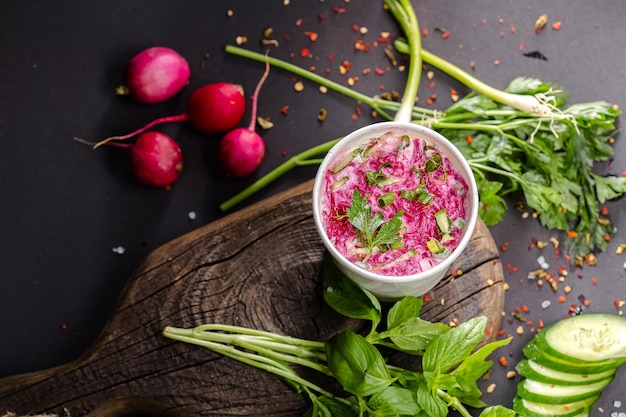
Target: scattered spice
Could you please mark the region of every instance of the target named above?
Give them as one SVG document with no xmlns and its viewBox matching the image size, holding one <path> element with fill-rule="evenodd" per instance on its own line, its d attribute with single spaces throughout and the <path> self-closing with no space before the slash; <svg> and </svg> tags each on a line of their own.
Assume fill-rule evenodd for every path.
<svg viewBox="0 0 626 417">
<path fill-rule="evenodd" d="M 318 122 L 322 123 L 326 120 L 327 116 L 327 111 L 325 108 L 321 108 L 318 112 L 317 118 Z"/>
<path fill-rule="evenodd" d="M 486 390 L 488 394 L 489 393 L 493 393 L 495 391 L 496 385 L 497 384 L 493 383 L 489 385 Z"/>
<path fill-rule="evenodd" d="M 526 52 L 522 54 L 526 57 L 528 57 L 538 59 L 546 61 L 548 60 L 546 56 L 539 51 L 532 51 L 530 52 Z"/>
<path fill-rule="evenodd" d="M 498 359 L 499 364 L 504 367 L 506 367 L 508 366 L 508 362 L 506 358 L 504 356 L 500 356 Z"/>
<path fill-rule="evenodd" d="M 538 17 L 534 24 L 534 28 L 536 32 L 537 33 L 538 33 L 544 28 L 548 21 L 548 16 L 544 14 Z"/>
<path fill-rule="evenodd" d="M 294 90 L 298 92 L 303 91 L 304 87 L 304 85 L 301 81 L 297 81 L 294 85 Z"/>
<path fill-rule="evenodd" d="M 557 31 L 561 29 L 562 23 L 561 21 L 556 21 L 558 22 L 555 22 L 551 25 L 553 30 Z"/>
</svg>

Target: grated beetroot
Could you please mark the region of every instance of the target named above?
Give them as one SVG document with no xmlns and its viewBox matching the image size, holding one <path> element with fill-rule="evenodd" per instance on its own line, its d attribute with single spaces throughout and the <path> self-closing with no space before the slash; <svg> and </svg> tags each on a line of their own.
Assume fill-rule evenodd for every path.
<svg viewBox="0 0 626 417">
<path fill-rule="evenodd" d="M 437 149 L 420 138 L 402 136 L 393 132 L 389 132 L 379 138 L 374 138 L 351 155 L 356 155 L 346 166 L 346 160 L 351 157 L 349 153 L 339 156 L 334 165 L 330 165 L 325 174 L 322 207 L 322 216 L 326 233 L 341 254 L 350 261 L 382 275 L 397 276 L 415 274 L 435 266 L 445 257 L 441 254 L 433 255 L 426 244 L 430 238 L 441 240 L 441 234 L 434 215 L 443 208 L 453 224 L 466 224 L 468 212 L 468 185 L 446 157 Z M 372 209 L 372 213 L 381 212 L 387 222 L 401 209 L 404 229 L 400 232 L 404 242 L 403 248 L 375 252 L 369 256 L 364 256 L 355 229 L 346 215 L 346 211 L 351 205 L 355 188 L 362 194 Z M 441 242 L 450 254 L 459 244 L 464 234 L 464 228 L 452 226 L 448 236 Z M 425 185 L 427 193 L 433 196 L 431 200 L 424 203 L 401 196 L 401 192 L 414 190 Z M 384 183 L 367 185 L 366 172 L 381 172 L 385 177 Z M 381 209 L 378 203 L 379 196 L 393 191 L 395 197 L 393 203 Z M 441 155 L 441 165 L 429 172 L 425 167 L 435 154 Z M 417 251 L 412 257 L 409 251 Z"/>
</svg>

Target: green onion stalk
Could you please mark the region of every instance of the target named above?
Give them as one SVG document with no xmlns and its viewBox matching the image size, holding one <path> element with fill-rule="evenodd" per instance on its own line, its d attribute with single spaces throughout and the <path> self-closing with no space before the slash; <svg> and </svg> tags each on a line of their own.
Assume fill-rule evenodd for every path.
<svg viewBox="0 0 626 417">
<path fill-rule="evenodd" d="M 481 204 L 480 216 L 488 226 L 495 225 L 503 219 L 507 211 L 506 195 L 521 192 L 528 207 L 537 213 L 539 221 L 545 228 L 568 232 L 565 246 L 576 261 L 596 250 L 605 250 L 616 227 L 602 214 L 600 205 L 626 193 L 626 178 L 619 176 L 599 176 L 594 173 L 594 162 L 610 160 L 614 152 L 609 143 L 616 131 L 615 122 L 620 113 L 619 109 L 603 100 L 564 106 L 568 94 L 561 87 L 527 77 L 516 77 L 504 91 L 494 88 L 444 59 L 422 48 L 418 22 L 406 13 L 408 0 L 385 1 L 407 39 L 396 39 L 394 47 L 409 56 L 409 68 L 405 92 L 400 103 L 377 96 L 371 97 L 288 62 L 234 46 L 225 47 L 228 53 L 275 66 L 367 105 L 385 120 L 410 121 L 436 130 L 456 145 L 466 158 L 477 179 Z M 433 66 L 464 84 L 473 91 L 443 111 L 424 108 L 416 105 L 415 101 L 423 62 Z M 219 206 L 225 212 L 298 166 L 319 164 L 324 156 L 339 139 L 333 139 L 292 157 Z"/>
</svg>

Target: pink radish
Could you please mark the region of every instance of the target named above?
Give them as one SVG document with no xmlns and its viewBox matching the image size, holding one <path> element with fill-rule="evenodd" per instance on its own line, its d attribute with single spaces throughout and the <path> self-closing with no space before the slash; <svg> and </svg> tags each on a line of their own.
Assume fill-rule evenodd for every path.
<svg viewBox="0 0 626 417">
<path fill-rule="evenodd" d="M 130 150 L 130 159 L 132 171 L 140 182 L 147 185 L 158 187 L 168 187 L 176 181 L 182 172 L 183 164 L 182 152 L 177 142 L 173 140 L 170 136 L 161 132 L 149 131 L 141 134 L 135 143 L 129 143 L 111 142 L 107 144 L 110 145 Z M 75 141 L 92 146 L 94 149 L 105 144 L 101 143 L 93 143 L 77 137 L 73 137 Z"/>
<path fill-rule="evenodd" d="M 112 136 L 99 142 L 96 147 L 112 141 L 126 140 L 143 133 L 158 124 L 175 122 L 188 121 L 198 130 L 203 133 L 210 134 L 220 133 L 233 128 L 239 123 L 245 112 L 245 100 L 242 87 L 234 84 L 223 82 L 219 82 L 200 87 L 192 93 L 187 103 L 186 112 L 180 115 L 158 118 L 139 129 L 126 135 Z"/>
<path fill-rule="evenodd" d="M 243 177 L 251 174 L 258 168 L 265 155 L 265 145 L 264 141 L 260 135 L 256 133 L 255 128 L 258 99 L 258 95 L 261 87 L 269 73 L 269 64 L 266 63 L 266 69 L 255 90 L 252 100 L 252 111 L 250 125 L 246 128 L 237 128 L 227 133 L 220 142 L 218 149 L 218 159 L 227 176 Z"/>
<path fill-rule="evenodd" d="M 156 103 L 164 101 L 172 97 L 181 91 L 184 86 L 188 84 L 190 75 L 190 68 L 188 62 L 177 52 L 172 49 L 165 47 L 156 46 L 143 50 L 129 61 L 126 70 L 125 85 L 117 88 L 117 94 L 123 95 L 128 94 L 141 103 Z"/>
<path fill-rule="evenodd" d="M 169 186 L 176 181 L 182 172 L 183 164 L 182 152 L 178 144 L 169 136 L 161 132 L 149 131 L 140 135 L 134 144 L 115 144 L 118 145 L 129 145 L 131 156 L 131 166 L 138 180 L 144 184 L 159 187 L 165 187 Z"/>
</svg>

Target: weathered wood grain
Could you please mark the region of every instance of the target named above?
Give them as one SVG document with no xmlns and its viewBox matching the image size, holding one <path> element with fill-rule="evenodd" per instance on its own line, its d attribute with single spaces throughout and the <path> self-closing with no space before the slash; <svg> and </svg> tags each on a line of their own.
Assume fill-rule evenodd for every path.
<svg viewBox="0 0 626 417">
<path fill-rule="evenodd" d="M 298 416 L 307 408 L 307 400 L 275 377 L 204 349 L 164 338 L 161 333 L 165 326 L 190 327 L 209 322 L 235 324 L 322 341 L 347 327 L 358 331 L 361 323 L 340 316 L 325 305 L 321 293 L 320 265 L 325 252 L 314 226 L 310 208 L 312 183 L 308 182 L 187 234 L 153 251 L 136 270 L 121 295 L 109 321 L 91 348 L 75 361 L 56 368 L 0 379 L 0 408 L 21 415 L 47 413 L 62 416 L 107 416 L 148 415 L 171 416 Z M 484 314 L 499 327 L 504 300 L 502 272 L 497 249 L 486 226 L 480 222 L 466 253 L 459 261 L 449 277 L 431 292 L 423 310 L 423 318 L 449 323 Z M 313 375 L 323 386 L 329 382 Z"/>
</svg>

